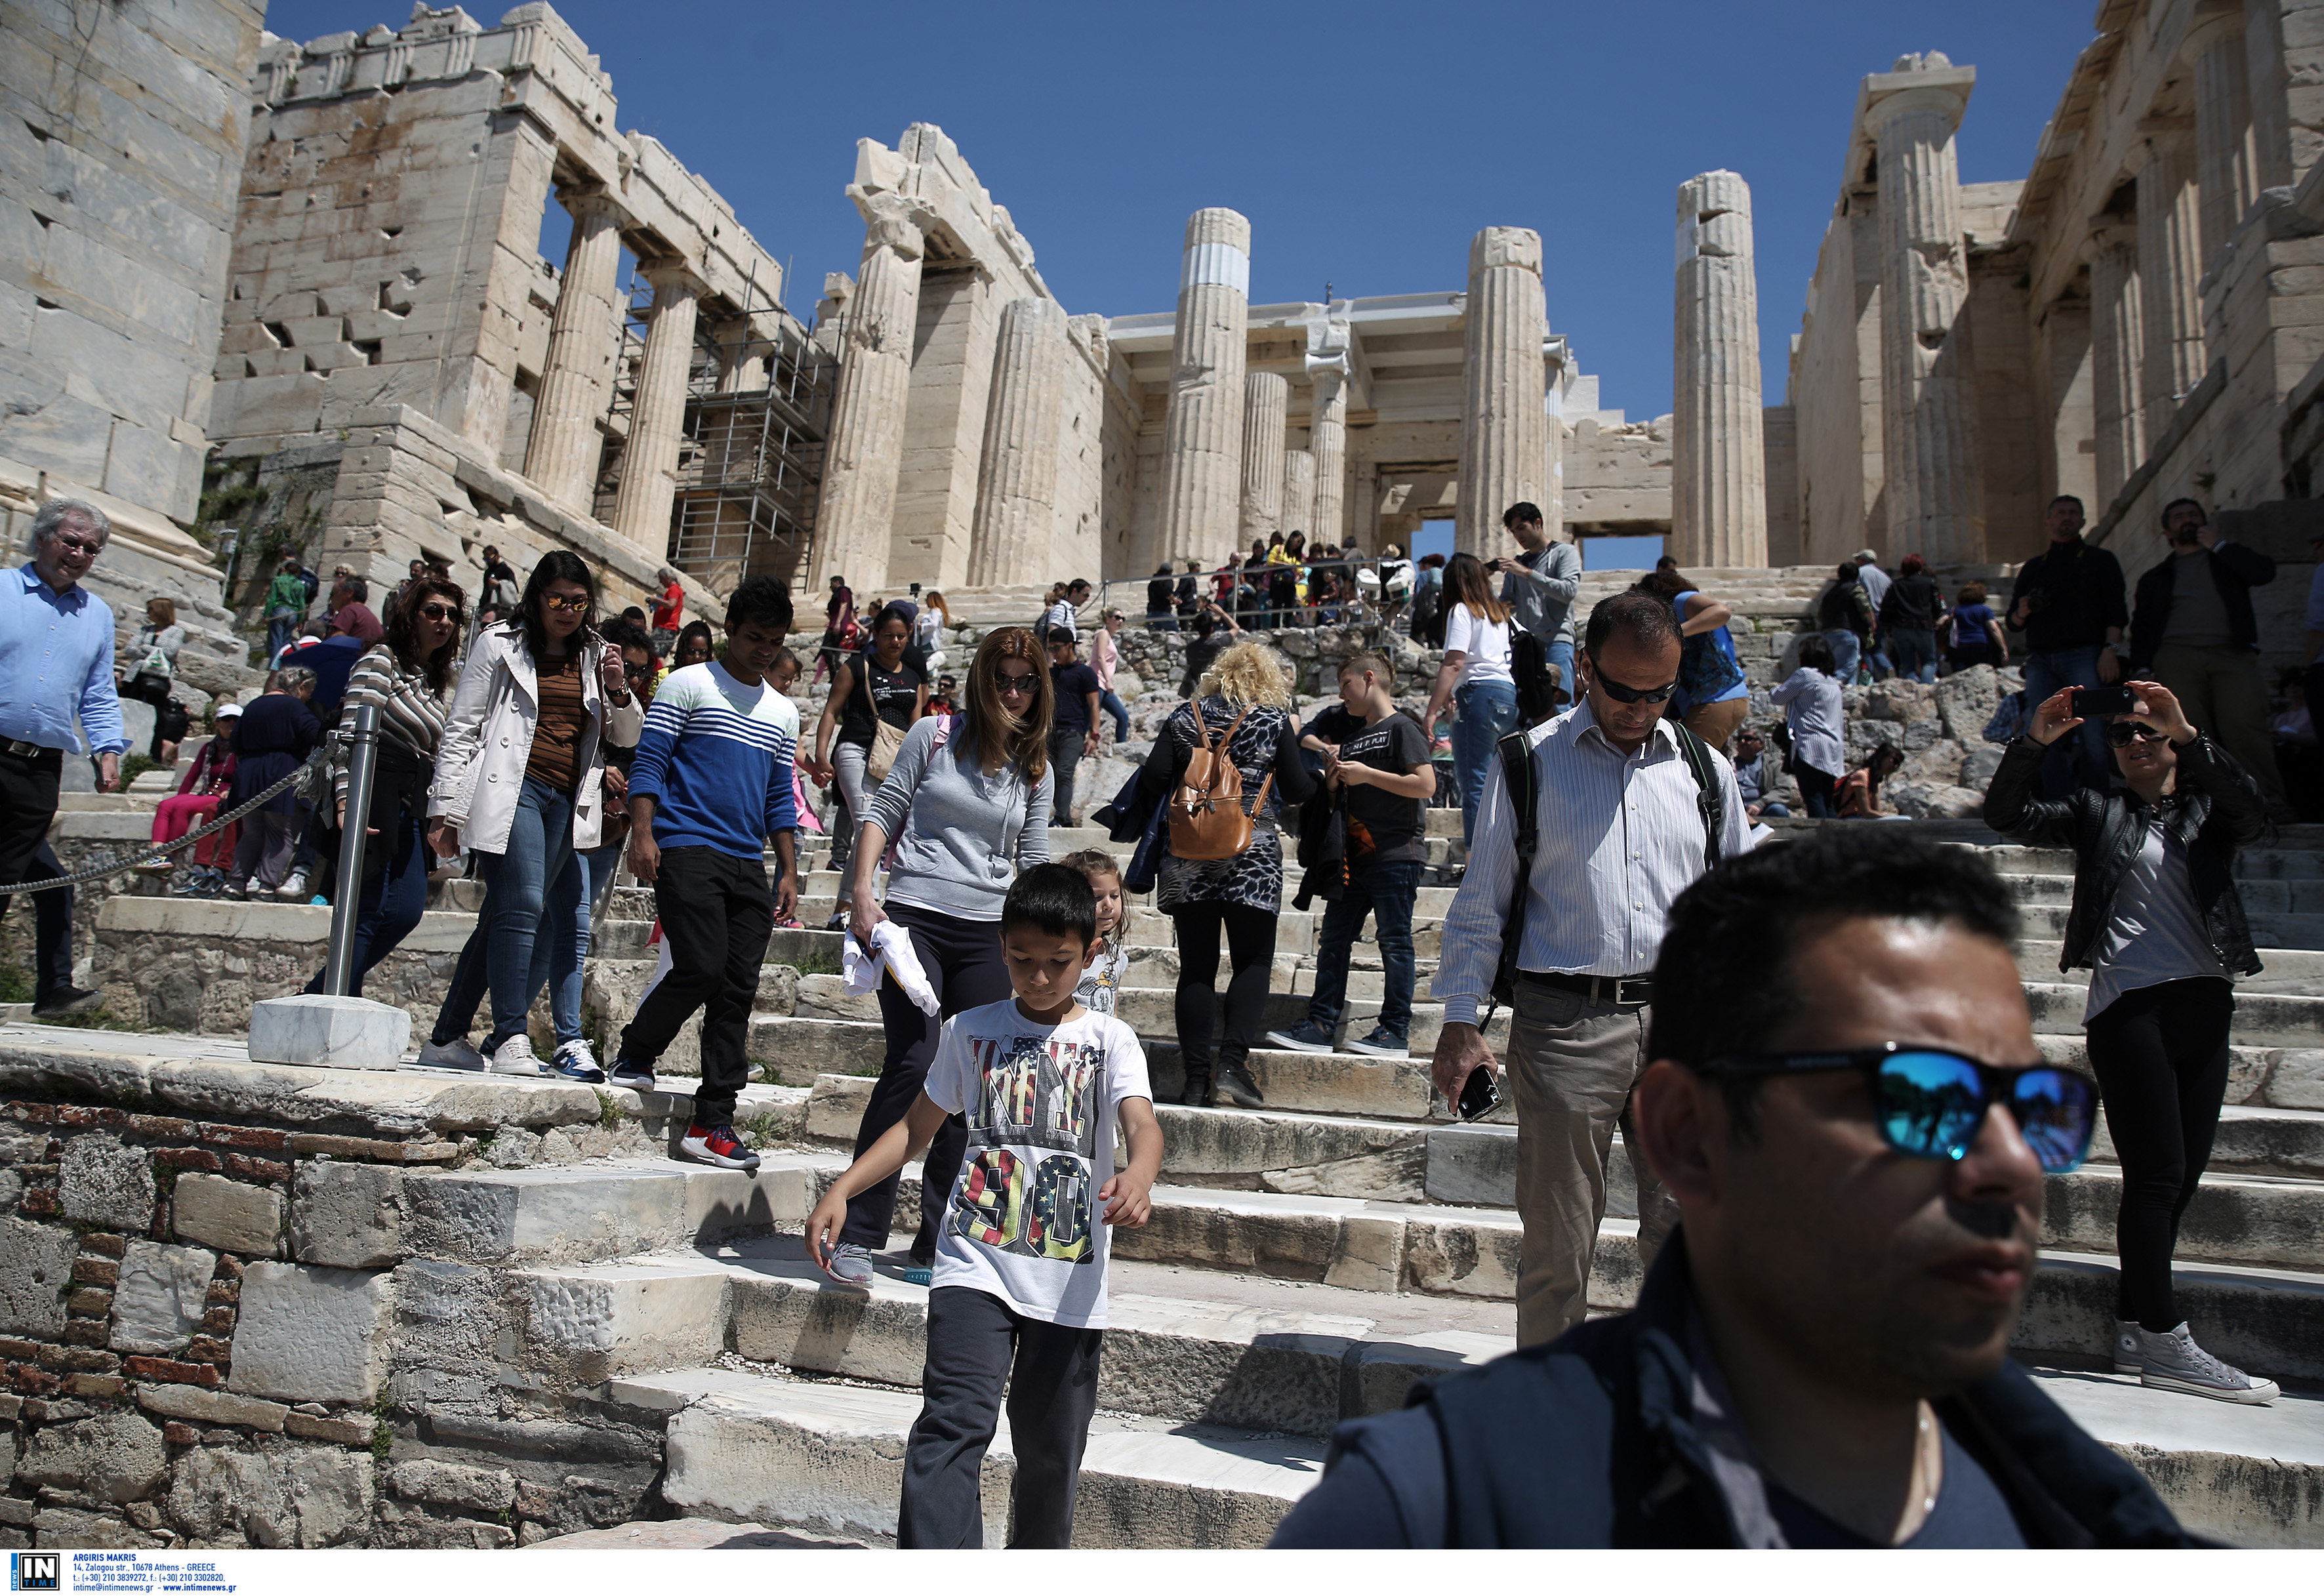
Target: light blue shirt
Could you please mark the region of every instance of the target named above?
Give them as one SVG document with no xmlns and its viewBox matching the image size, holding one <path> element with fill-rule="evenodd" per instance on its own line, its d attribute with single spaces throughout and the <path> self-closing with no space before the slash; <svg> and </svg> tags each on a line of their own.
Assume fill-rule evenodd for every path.
<svg viewBox="0 0 2324 1596">
<path fill-rule="evenodd" d="M 0 576 L 0 739 L 17 740 L 72 752 L 79 747 L 76 721 L 87 731 L 92 753 L 120 752 L 128 748 L 114 678 L 115 621 L 106 603 L 78 584 L 60 595 L 27 563 L 12 581 Z"/>
</svg>

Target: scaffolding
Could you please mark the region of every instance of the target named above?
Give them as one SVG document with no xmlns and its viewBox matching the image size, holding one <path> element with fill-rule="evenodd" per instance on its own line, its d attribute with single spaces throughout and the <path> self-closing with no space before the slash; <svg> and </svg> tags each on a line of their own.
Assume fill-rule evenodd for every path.
<svg viewBox="0 0 2324 1596">
<path fill-rule="evenodd" d="M 754 276 L 744 292 L 745 305 L 697 317 L 667 557 L 672 565 L 720 592 L 729 592 L 747 575 L 771 574 L 797 590 L 811 573 L 816 512 L 836 370 L 835 361 L 779 303 L 759 297 Z M 641 272 L 633 271 L 608 429 L 610 436 L 626 440 L 653 292 Z M 624 449 L 609 449 L 596 488 L 597 519 L 610 517 Z"/>
</svg>

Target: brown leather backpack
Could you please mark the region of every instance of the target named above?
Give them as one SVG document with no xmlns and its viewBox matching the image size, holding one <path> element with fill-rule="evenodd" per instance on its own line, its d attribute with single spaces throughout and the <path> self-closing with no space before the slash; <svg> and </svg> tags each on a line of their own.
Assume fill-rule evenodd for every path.
<svg viewBox="0 0 2324 1596">
<path fill-rule="evenodd" d="M 1229 754 L 1231 743 L 1250 710 L 1247 706 L 1213 745 L 1198 700 L 1188 700 L 1197 743 L 1169 799 L 1167 813 L 1171 855 L 1188 861 L 1216 861 L 1238 856 L 1250 846 L 1253 814 L 1264 807 L 1272 780 L 1272 771 L 1263 780 L 1256 798 L 1247 808 L 1242 799 L 1242 774 Z"/>
</svg>

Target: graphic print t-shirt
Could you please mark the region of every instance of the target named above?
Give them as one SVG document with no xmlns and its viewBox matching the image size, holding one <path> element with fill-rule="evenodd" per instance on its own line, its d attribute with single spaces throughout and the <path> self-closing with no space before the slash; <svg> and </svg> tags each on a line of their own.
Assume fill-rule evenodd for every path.
<svg viewBox="0 0 2324 1596">
<path fill-rule="evenodd" d="M 1152 1097 L 1144 1055 L 1133 1030 L 1112 1017 L 1087 1010 L 1070 1022 L 1051 1026 L 1026 1019 L 1013 999 L 962 1012 L 945 1023 L 923 1089 L 938 1108 L 966 1116 L 969 1146 L 941 1228 L 931 1287 L 962 1286 L 991 1294 L 1028 1317 L 1074 1328 L 1103 1328 L 1107 1322 L 1106 1267 L 1111 1242 L 1098 1191 L 1113 1174 L 1118 1108 L 1125 1099 Z"/>
</svg>

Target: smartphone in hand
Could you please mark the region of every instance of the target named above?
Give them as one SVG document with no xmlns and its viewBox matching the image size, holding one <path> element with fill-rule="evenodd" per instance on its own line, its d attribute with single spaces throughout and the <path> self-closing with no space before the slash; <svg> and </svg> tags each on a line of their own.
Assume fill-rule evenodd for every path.
<svg viewBox="0 0 2324 1596">
<path fill-rule="evenodd" d="M 1458 1116 L 1463 1122 L 1473 1122 L 1489 1115 L 1500 1105 L 1501 1096 L 1495 1072 L 1489 1064 L 1480 1064 L 1470 1075 L 1463 1085 L 1457 1106 Z"/>
<path fill-rule="evenodd" d="M 2094 687 L 2078 687 L 2073 690 L 2071 704 L 2074 715 L 2085 721 L 2107 715 L 2132 713 L 2134 706 L 2133 694 L 2126 684 Z"/>
</svg>

